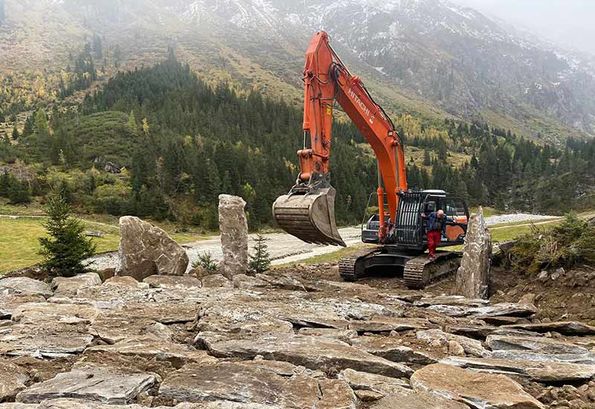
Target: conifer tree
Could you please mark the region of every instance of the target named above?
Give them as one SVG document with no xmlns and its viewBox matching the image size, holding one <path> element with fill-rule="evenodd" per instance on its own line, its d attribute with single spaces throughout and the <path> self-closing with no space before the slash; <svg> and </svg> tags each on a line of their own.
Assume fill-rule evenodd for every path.
<svg viewBox="0 0 595 409">
<path fill-rule="evenodd" d="M 86 238 L 84 234 L 84 227 L 81 221 L 71 216 L 71 209 L 69 205 L 60 193 L 54 193 L 49 197 L 47 207 L 48 220 L 44 225 L 49 236 L 40 238 L 41 249 L 39 253 L 45 257 L 42 266 L 47 272 L 50 277 L 60 276 L 71 277 L 86 271 L 86 266 L 82 264 L 84 260 L 92 256 L 95 252 L 95 246 L 90 239 Z"/>
<path fill-rule="evenodd" d="M 270 256 L 268 251 L 268 247 L 266 243 L 267 239 L 263 236 L 259 234 L 255 240 L 254 250 L 254 254 L 250 255 L 249 270 L 254 273 L 263 273 L 269 270 L 271 263 Z"/>
</svg>

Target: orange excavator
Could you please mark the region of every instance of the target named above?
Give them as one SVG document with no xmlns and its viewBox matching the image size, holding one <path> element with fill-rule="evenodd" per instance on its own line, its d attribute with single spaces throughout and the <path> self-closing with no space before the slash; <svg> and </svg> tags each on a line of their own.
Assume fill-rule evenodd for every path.
<svg viewBox="0 0 595 409">
<path fill-rule="evenodd" d="M 279 226 L 287 232 L 309 243 L 346 246 L 336 226 L 334 207 L 336 190 L 330 185 L 330 162 L 334 103 L 338 102 L 372 148 L 378 162 L 378 186 L 375 194 L 378 211 L 362 224 L 362 242 L 377 244 L 339 262 L 341 277 L 350 281 L 373 274 L 377 271 L 402 272 L 406 285 L 411 288 L 422 288 L 436 278 L 454 271 L 460 263 L 460 253 L 441 251 L 431 261 L 424 253 L 427 248 L 425 221 L 428 213 L 441 209 L 450 217 L 439 246 L 461 245 L 465 237 L 469 212 L 465 202 L 449 196 L 442 190 L 427 190 L 413 191 L 408 188 L 403 143 L 387 113 L 374 100 L 358 76 L 353 76 L 330 45 L 328 34 L 322 31 L 314 35 L 307 50 L 304 74 L 304 147 L 298 151 L 300 170 L 296 183 L 287 194 L 278 198 L 273 205 L 273 216 Z"/>
</svg>

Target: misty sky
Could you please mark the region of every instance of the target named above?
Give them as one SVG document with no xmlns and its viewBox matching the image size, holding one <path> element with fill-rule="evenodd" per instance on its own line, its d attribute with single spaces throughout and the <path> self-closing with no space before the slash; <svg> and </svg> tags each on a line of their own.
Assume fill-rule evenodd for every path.
<svg viewBox="0 0 595 409">
<path fill-rule="evenodd" d="M 595 55 L 595 0 L 450 0 L 456 3 L 473 7 L 486 15 L 496 17 L 518 26 L 522 26 L 544 38 L 575 49 Z"/>
</svg>

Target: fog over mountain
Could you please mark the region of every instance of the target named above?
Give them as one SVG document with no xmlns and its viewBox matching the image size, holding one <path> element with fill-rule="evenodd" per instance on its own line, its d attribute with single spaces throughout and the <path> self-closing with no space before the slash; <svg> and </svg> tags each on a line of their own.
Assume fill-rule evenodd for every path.
<svg viewBox="0 0 595 409">
<path fill-rule="evenodd" d="M 491 17 L 495 17 L 521 28 L 527 29 L 544 38 L 555 42 L 562 46 L 589 53 L 595 57 L 595 2 L 590 0 L 452 0 L 456 3 L 474 8 Z"/>
</svg>

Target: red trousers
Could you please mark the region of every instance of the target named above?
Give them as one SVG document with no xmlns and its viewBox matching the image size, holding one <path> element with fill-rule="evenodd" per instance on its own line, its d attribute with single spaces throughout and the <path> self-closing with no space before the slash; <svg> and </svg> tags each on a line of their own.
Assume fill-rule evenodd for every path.
<svg viewBox="0 0 595 409">
<path fill-rule="evenodd" d="M 434 257 L 436 253 L 436 249 L 441 240 L 441 231 L 439 230 L 434 230 L 432 231 L 428 231 L 427 234 L 428 247 L 429 251 L 429 255 L 430 257 Z"/>
</svg>

